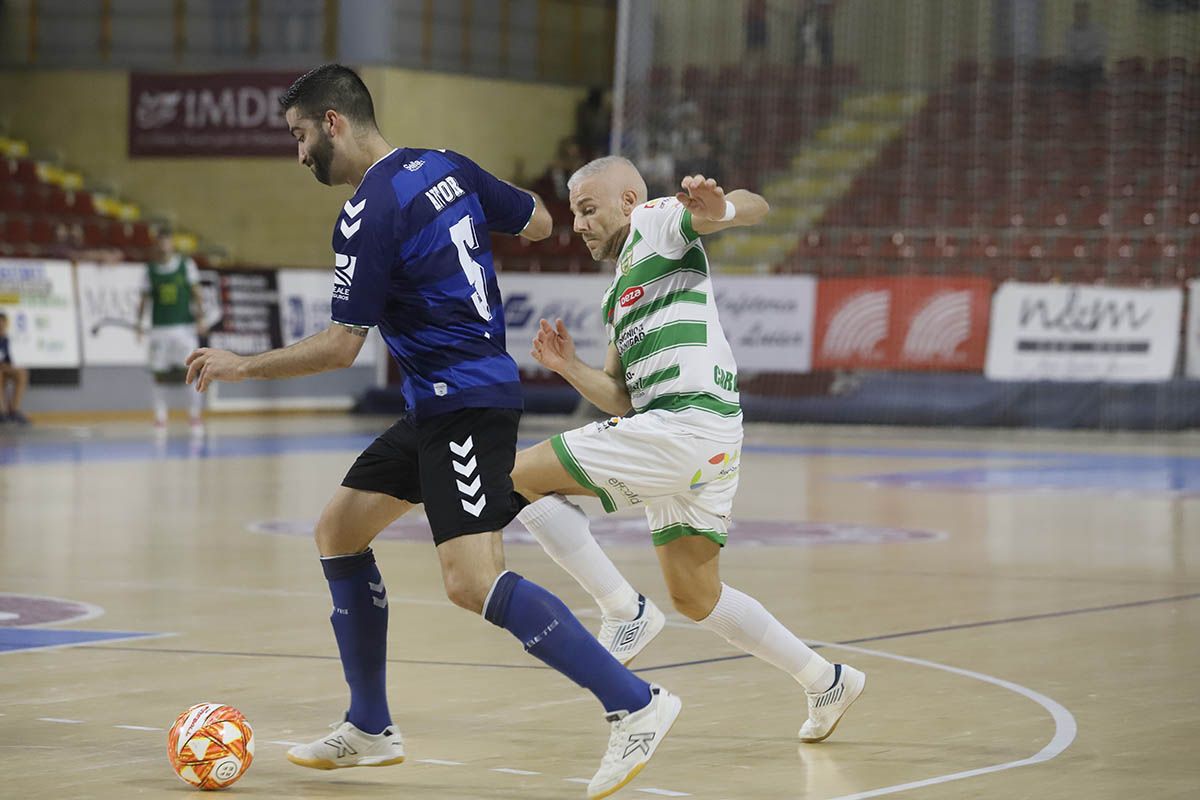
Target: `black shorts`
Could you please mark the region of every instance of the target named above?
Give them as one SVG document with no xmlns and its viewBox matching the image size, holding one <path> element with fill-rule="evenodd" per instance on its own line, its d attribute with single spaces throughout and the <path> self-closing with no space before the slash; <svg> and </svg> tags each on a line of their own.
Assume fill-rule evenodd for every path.
<svg viewBox="0 0 1200 800">
<path fill-rule="evenodd" d="M 425 510 L 436 544 L 467 534 L 500 530 L 509 524 L 526 503 L 513 489 L 511 474 L 515 459 L 517 434 L 521 411 L 515 409 L 467 408 L 423 420 L 418 427 L 407 415 L 391 426 L 360 455 L 343 479 L 342 485 L 357 490 L 382 493 L 413 503 L 425 503 Z"/>
</svg>

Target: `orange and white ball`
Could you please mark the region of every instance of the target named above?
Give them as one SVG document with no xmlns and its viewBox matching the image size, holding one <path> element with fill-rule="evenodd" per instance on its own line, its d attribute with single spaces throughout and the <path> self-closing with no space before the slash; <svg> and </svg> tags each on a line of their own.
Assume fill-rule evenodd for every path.
<svg viewBox="0 0 1200 800">
<path fill-rule="evenodd" d="M 245 773 L 253 760 L 254 748 L 254 736 L 252 728 L 242 713 L 231 706 L 214 703 L 201 703 L 191 707 L 178 716 L 168 733 L 168 756 L 174 770 L 179 778 L 192 786 L 205 790 L 223 789 L 233 784 Z"/>
</svg>

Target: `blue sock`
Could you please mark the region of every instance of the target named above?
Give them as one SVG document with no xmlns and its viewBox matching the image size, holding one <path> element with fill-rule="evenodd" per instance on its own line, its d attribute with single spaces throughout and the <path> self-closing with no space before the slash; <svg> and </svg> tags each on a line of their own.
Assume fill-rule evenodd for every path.
<svg viewBox="0 0 1200 800">
<path fill-rule="evenodd" d="M 386 592 L 372 552 L 369 548 L 363 553 L 345 556 L 323 557 L 321 563 L 330 588 L 333 604 L 331 619 L 346 680 L 350 688 L 351 700 L 347 720 L 366 733 L 378 734 L 391 723 L 386 694 L 386 641 L 388 614 Z"/>
<path fill-rule="evenodd" d="M 543 588 L 507 570 L 497 580 L 490 593 L 484 612 L 486 620 L 507 630 L 522 641 L 527 652 L 590 691 L 599 699 L 608 713 L 623 710 L 633 712 L 645 707 L 650 702 L 650 687 L 621 664 L 589 633 L 558 598 Z"/>
</svg>

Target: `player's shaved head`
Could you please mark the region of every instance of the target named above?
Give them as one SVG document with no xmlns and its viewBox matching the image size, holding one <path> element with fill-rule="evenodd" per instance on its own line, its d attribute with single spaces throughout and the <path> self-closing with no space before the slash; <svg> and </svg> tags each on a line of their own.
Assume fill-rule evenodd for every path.
<svg viewBox="0 0 1200 800">
<path fill-rule="evenodd" d="M 568 190 L 573 190 L 586 181 L 591 185 L 602 186 L 606 189 L 614 191 L 618 196 L 626 190 L 634 191 L 638 202 L 646 202 L 648 192 L 645 181 L 636 167 L 630 160 L 621 156 L 605 156 L 589 162 L 576 171 L 568 181 Z"/>
<path fill-rule="evenodd" d="M 581 236 L 595 261 L 612 260 L 616 258 L 628 235 L 632 211 L 647 200 L 647 187 L 639 171 L 628 159 L 618 156 L 606 156 L 587 163 L 573 174 L 568 181 L 569 198 L 574 218 L 574 230 Z"/>
</svg>

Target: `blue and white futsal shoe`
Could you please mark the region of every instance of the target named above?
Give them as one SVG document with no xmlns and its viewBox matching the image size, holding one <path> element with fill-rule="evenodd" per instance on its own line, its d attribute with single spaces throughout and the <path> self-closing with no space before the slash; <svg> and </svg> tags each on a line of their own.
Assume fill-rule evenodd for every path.
<svg viewBox="0 0 1200 800">
<path fill-rule="evenodd" d="M 820 693 L 806 693 L 808 701 L 808 717 L 799 730 L 800 741 L 807 743 L 821 742 L 832 734 L 837 725 L 850 706 L 862 693 L 865 687 L 865 674 L 847 665 L 835 664 L 835 678 L 832 688 Z"/>
<path fill-rule="evenodd" d="M 602 618 L 602 624 L 596 640 L 624 665 L 628 665 L 662 630 L 665 624 L 665 616 L 654 603 L 643 595 L 639 595 L 638 615 L 632 620 L 622 620 L 606 616 Z"/>
</svg>

